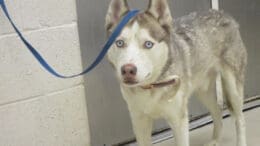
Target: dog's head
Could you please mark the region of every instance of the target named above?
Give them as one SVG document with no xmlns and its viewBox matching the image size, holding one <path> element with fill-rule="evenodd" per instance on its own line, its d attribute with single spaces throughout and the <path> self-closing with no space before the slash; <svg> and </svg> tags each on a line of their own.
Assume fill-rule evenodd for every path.
<svg viewBox="0 0 260 146">
<path fill-rule="evenodd" d="M 114 67 L 121 84 L 132 87 L 137 86 L 142 86 L 153 83 L 157 80 L 161 73 L 168 60 L 169 46 L 170 35 L 172 27 L 172 19 L 170 11 L 167 0 L 150 0 L 149 5 L 147 10 L 139 14 L 128 23 L 124 28 L 119 36 L 111 47 L 108 53 L 108 58 L 111 63 Z M 106 18 L 106 25 L 105 25 L 108 35 L 110 34 L 124 16 L 129 10 L 129 8 L 126 0 L 112 0 L 110 4 L 108 12 Z"/>
</svg>

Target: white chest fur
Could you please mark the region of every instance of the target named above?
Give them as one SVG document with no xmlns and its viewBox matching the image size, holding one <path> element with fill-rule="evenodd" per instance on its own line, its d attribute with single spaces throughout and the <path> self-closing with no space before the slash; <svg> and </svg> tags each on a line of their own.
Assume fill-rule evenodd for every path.
<svg viewBox="0 0 260 146">
<path fill-rule="evenodd" d="M 151 89 L 147 90 L 148 89 L 136 88 L 127 88 L 121 87 L 122 94 L 128 105 L 130 112 L 136 112 L 147 115 L 148 116 L 154 119 L 160 118 L 166 116 L 165 113 L 170 113 L 174 114 L 174 109 L 179 108 L 180 108 L 181 104 L 181 99 L 175 96 L 176 92 L 174 89 L 167 87 Z"/>
</svg>

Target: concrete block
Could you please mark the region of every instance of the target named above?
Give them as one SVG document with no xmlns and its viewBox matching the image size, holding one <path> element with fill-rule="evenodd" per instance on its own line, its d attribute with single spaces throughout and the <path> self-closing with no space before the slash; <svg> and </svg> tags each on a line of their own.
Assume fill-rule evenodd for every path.
<svg viewBox="0 0 260 146">
<path fill-rule="evenodd" d="M 21 100 L 29 97 L 33 97 L 42 95 L 59 90 L 65 89 L 82 83 L 83 81 L 82 77 L 71 79 L 60 79 L 53 76 L 43 69 L 40 65 L 16 35 L 7 35 L 9 36 L 0 37 L 0 95 L 1 99 L 0 101 L 0 105 Z M 78 33 L 77 29 L 76 24 L 72 24 L 60 27 L 55 27 L 48 29 L 26 33 L 25 32 L 25 36 L 29 41 L 56 70 L 60 73 L 67 75 L 82 72 L 81 57 L 78 39 Z"/>
<path fill-rule="evenodd" d="M 21 28 L 23 27 L 22 22 L 21 11 L 22 13 L 20 6 L 21 6 L 20 3 L 21 5 L 21 0 L 5 0 L 6 4 L 6 5 L 11 16 L 10 16 L 13 20 L 16 25 L 17 23 L 17 27 Z M 6 17 L 3 12 L 1 8 L 0 10 L 0 35 L 12 33 L 14 32 L 13 27 L 12 29 L 11 25 Z"/>
<path fill-rule="evenodd" d="M 58 92 L 35 98 L 19 102 L 6 105 L 0 107 L 0 145 L 3 146 L 89 146 L 88 127 L 88 123 L 84 88 L 81 84 L 79 86 Z"/>
<path fill-rule="evenodd" d="M 25 0 L 21 0 L 24 2 L 21 4 L 22 8 L 21 12 L 22 11 L 21 15 L 23 19 L 22 18 L 23 28 L 24 30 L 28 30 L 42 28 L 56 26 L 67 24 L 69 24 L 76 21 L 77 17 L 76 15 L 76 11 L 75 0 Z"/>
<path fill-rule="evenodd" d="M 7 8 L 12 19 L 17 26 L 20 30 L 33 30 L 38 29 L 55 26 L 58 26 L 66 24 L 70 24 L 76 21 L 77 19 L 75 1 L 73 0 L 38 0 L 5 0 Z M 6 34 L 13 33 L 14 31 L 11 26 L 1 9 L 0 14 L 0 24 L 1 28 L 0 31 L 0 35 L 2 34 Z"/>
</svg>

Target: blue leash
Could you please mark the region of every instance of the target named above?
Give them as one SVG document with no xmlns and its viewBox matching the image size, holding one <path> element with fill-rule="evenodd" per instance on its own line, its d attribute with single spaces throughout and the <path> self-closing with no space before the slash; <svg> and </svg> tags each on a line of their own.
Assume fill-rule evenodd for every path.
<svg viewBox="0 0 260 146">
<path fill-rule="evenodd" d="M 22 41 L 34 56 L 42 66 L 44 68 L 50 73 L 55 76 L 61 78 L 73 78 L 79 76 L 80 76 L 89 72 L 97 66 L 102 60 L 106 54 L 111 45 L 112 45 L 120 33 L 124 26 L 128 23 L 130 19 L 137 15 L 137 12 L 138 14 L 139 10 L 132 10 L 128 12 L 115 29 L 104 46 L 102 50 L 97 57 L 89 67 L 82 72 L 78 74 L 74 75 L 66 76 L 60 74 L 55 71 L 45 60 L 36 50 L 23 36 L 12 20 L 9 14 L 5 4 L 4 0 L 0 0 L 0 4 L 3 10 L 3 11 L 11 24 L 18 35 Z"/>
</svg>

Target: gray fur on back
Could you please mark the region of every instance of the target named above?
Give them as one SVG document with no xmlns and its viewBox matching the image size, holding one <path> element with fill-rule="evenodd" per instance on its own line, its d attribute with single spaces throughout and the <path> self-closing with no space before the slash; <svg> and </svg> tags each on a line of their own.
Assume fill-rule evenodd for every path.
<svg viewBox="0 0 260 146">
<path fill-rule="evenodd" d="M 168 63 L 165 67 L 165 69 L 162 74 L 161 78 L 165 77 L 172 74 L 176 74 L 182 76 L 183 79 L 192 77 L 194 78 L 198 75 L 202 75 L 202 76 L 211 72 L 220 72 L 225 67 L 231 69 L 236 76 L 239 81 L 242 82 L 244 81 L 244 74 L 247 61 L 247 53 L 242 40 L 240 36 L 239 27 L 237 23 L 233 18 L 222 11 L 210 10 L 209 11 L 200 13 L 192 13 L 189 15 L 176 19 L 174 23 L 174 28 L 172 32 L 171 44 L 171 51 Z"/>
</svg>

